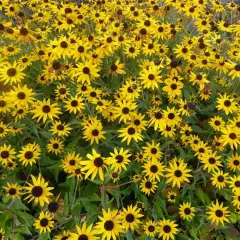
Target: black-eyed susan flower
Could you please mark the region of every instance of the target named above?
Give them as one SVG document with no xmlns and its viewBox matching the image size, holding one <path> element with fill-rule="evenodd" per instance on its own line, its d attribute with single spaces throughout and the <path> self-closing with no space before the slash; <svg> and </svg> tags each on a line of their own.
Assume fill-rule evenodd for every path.
<svg viewBox="0 0 240 240">
<path fill-rule="evenodd" d="M 111 156 L 107 158 L 106 163 L 110 166 L 113 171 L 117 172 L 123 170 L 121 169 L 127 170 L 127 166 L 130 162 L 129 158 L 131 155 L 130 153 L 129 155 L 129 150 L 124 150 L 124 148 L 120 148 L 120 150 L 118 150 L 115 148 L 114 147 L 114 151 L 109 153 Z"/>
<path fill-rule="evenodd" d="M 228 115 L 230 113 L 232 113 L 237 110 L 237 108 L 235 100 L 231 98 L 232 97 L 226 95 L 226 93 L 222 95 L 220 94 L 216 101 L 217 103 L 217 108 L 218 110 L 222 110 Z"/>
<path fill-rule="evenodd" d="M 5 123 L 1 121 L 0 124 L 0 138 L 2 138 L 6 136 L 8 134 L 9 130 L 7 125 L 5 124 L 3 124 Z"/>
<path fill-rule="evenodd" d="M 160 147 L 160 143 L 155 143 L 155 142 L 153 139 L 151 143 L 148 143 L 147 141 L 146 146 L 142 147 L 142 148 L 144 151 L 145 158 L 151 160 L 160 160 L 162 156 L 162 153 Z"/>
<path fill-rule="evenodd" d="M 106 132 L 104 131 L 103 130 L 103 126 L 101 122 L 102 121 L 97 120 L 95 121 L 91 121 L 91 123 L 84 127 L 83 134 L 83 138 L 90 142 L 91 146 L 95 141 L 98 144 L 100 140 L 105 139 L 104 133 Z"/>
<path fill-rule="evenodd" d="M 49 203 L 49 198 L 52 194 L 50 191 L 54 188 L 52 187 L 48 187 L 48 182 L 45 182 L 44 178 L 43 178 L 40 173 L 39 176 L 36 178 L 35 176 L 31 175 L 31 177 L 33 184 L 27 183 L 28 186 L 23 188 L 28 191 L 24 194 L 28 194 L 28 196 L 24 199 L 29 199 L 29 202 L 33 200 L 35 205 L 39 203 L 41 207 L 43 207 L 45 203 Z"/>
<path fill-rule="evenodd" d="M 87 154 L 87 158 L 90 160 L 84 160 L 79 163 L 82 165 L 83 165 L 82 170 L 86 172 L 85 177 L 86 180 L 91 174 L 91 180 L 95 179 L 95 178 L 98 174 L 101 181 L 104 181 L 104 170 L 108 169 L 107 168 L 106 158 L 105 160 L 105 158 L 100 155 L 102 154 L 97 153 L 95 149 L 92 149 L 92 154 Z"/>
<path fill-rule="evenodd" d="M 10 145 L 3 144 L 5 145 L 1 146 L 0 147 L 0 162 L 2 165 L 6 165 L 9 162 L 11 162 L 15 160 L 16 158 L 15 153 L 16 155 L 15 149 Z"/>
<path fill-rule="evenodd" d="M 232 128 L 228 126 L 226 127 L 221 129 L 222 135 L 221 134 L 221 139 L 219 141 L 223 143 L 223 147 L 224 146 L 228 144 L 231 148 L 232 149 L 237 149 L 239 144 L 240 144 L 240 131 L 236 128 Z"/>
<path fill-rule="evenodd" d="M 162 240 L 175 239 L 174 235 L 179 231 L 177 228 L 178 225 L 175 222 L 175 221 L 168 220 L 164 219 L 165 220 L 160 220 L 159 222 L 159 226 L 157 231 L 159 232 L 159 237 L 161 237 L 164 239 Z"/>
<path fill-rule="evenodd" d="M 96 235 L 98 232 L 93 228 L 93 224 L 91 224 L 87 226 L 86 222 L 83 222 L 82 226 L 76 226 L 77 233 L 74 233 L 70 232 L 70 237 L 67 239 L 72 240 L 82 240 L 80 239 L 85 240 L 83 239 L 95 240 L 99 239 Z"/>
<path fill-rule="evenodd" d="M 142 171 L 145 175 L 146 176 L 150 178 L 148 179 L 160 181 L 160 176 L 164 176 L 164 167 L 163 163 L 159 162 L 157 159 L 153 159 L 151 160 L 147 160 L 144 164 L 143 166 L 144 170 Z"/>
<path fill-rule="evenodd" d="M 51 232 L 51 228 L 53 228 L 54 224 L 53 218 L 52 217 L 49 212 L 45 212 L 41 211 L 41 212 L 38 219 L 34 221 L 36 222 L 33 224 L 36 229 L 39 230 L 40 233 Z"/>
<path fill-rule="evenodd" d="M 147 195 L 151 195 L 149 194 L 154 193 L 157 187 L 157 182 L 154 181 L 147 178 L 145 178 L 141 181 L 140 185 L 141 191 Z"/>
<path fill-rule="evenodd" d="M 39 101 L 39 100 L 36 102 L 35 107 L 32 111 L 33 115 L 33 118 L 37 118 L 38 123 L 42 118 L 42 121 L 45 123 L 48 118 L 52 120 L 54 120 L 54 118 L 59 118 L 58 115 L 61 114 L 60 108 L 59 108 L 57 103 L 55 103 L 51 104 L 51 100 L 49 99 L 43 99 L 43 101 Z"/>
<path fill-rule="evenodd" d="M 176 201 L 177 193 L 173 191 L 169 191 L 167 195 L 167 198 L 169 202 L 174 203 Z"/>
<path fill-rule="evenodd" d="M 229 174 L 228 173 L 224 173 L 222 170 L 218 170 L 213 173 L 212 174 L 211 181 L 212 179 L 212 185 L 213 185 L 219 189 L 225 188 L 228 183 L 229 178 Z"/>
<path fill-rule="evenodd" d="M 230 170 L 235 171 L 240 170 L 240 156 L 237 152 L 236 154 L 232 154 L 229 158 L 228 156 L 227 163 L 227 165 Z"/>
<path fill-rule="evenodd" d="M 187 169 L 187 163 L 181 162 L 177 164 L 176 162 L 171 163 L 170 161 L 169 165 L 169 168 L 164 169 L 168 172 L 166 175 L 167 180 L 166 183 L 172 183 L 172 187 L 177 186 L 179 189 L 181 185 L 181 184 L 185 182 L 189 182 L 191 180 L 187 179 L 193 176 L 192 175 L 188 173 L 192 171 L 189 169 Z"/>
<path fill-rule="evenodd" d="M 1 62 L 0 65 L 0 81 L 4 81 L 6 84 L 9 83 L 11 84 L 20 83 L 25 76 L 25 75 L 23 72 L 23 68 L 22 68 L 15 62 L 12 64 L 11 64 L 8 62 Z"/>
<path fill-rule="evenodd" d="M 232 177 L 231 176 L 229 182 L 229 186 L 232 190 L 232 192 L 240 192 L 240 176 L 236 176 L 236 175 Z"/>
<path fill-rule="evenodd" d="M 218 169 L 218 167 L 222 166 L 222 162 L 220 161 L 221 157 L 222 156 L 217 156 L 217 152 L 211 152 L 213 151 L 206 153 L 205 153 L 200 156 L 199 157 L 200 161 L 204 164 L 204 169 L 207 169 L 208 172 L 210 172 Z"/>
<path fill-rule="evenodd" d="M 157 231 L 157 222 L 150 220 L 149 220 L 145 223 L 144 224 L 144 228 L 143 226 L 144 230 L 144 233 L 146 236 L 153 237 L 156 235 Z"/>
<path fill-rule="evenodd" d="M 131 230 L 133 231 L 138 228 L 141 223 L 140 218 L 144 216 L 143 215 L 139 213 L 141 209 L 137 208 L 137 206 L 133 206 L 131 205 L 126 208 L 123 208 L 121 214 L 120 212 L 123 227 L 127 230 Z"/>
<path fill-rule="evenodd" d="M 64 142 L 57 138 L 53 138 L 49 140 L 47 146 L 48 153 L 49 152 L 53 153 L 57 155 L 62 152 L 62 151 L 64 147 Z"/>
<path fill-rule="evenodd" d="M 21 150 L 17 156 L 22 165 L 26 166 L 29 165 L 31 166 L 36 163 L 36 162 L 40 157 L 41 149 L 40 145 L 39 145 L 35 143 L 31 144 L 30 143 L 25 146 L 23 146 Z"/>
<path fill-rule="evenodd" d="M 82 160 L 81 156 L 73 151 L 74 152 L 68 153 L 67 154 L 65 157 L 62 161 L 62 165 L 61 165 L 63 169 L 66 173 L 71 173 L 74 169 L 75 171 L 75 167 L 79 166 Z"/>
<path fill-rule="evenodd" d="M 55 121 L 54 120 L 53 125 L 50 130 L 53 134 L 55 134 L 60 137 L 68 136 L 70 132 L 72 129 L 69 124 L 63 123 L 60 121 Z"/>
<path fill-rule="evenodd" d="M 123 227 L 121 221 L 121 217 L 117 210 L 112 210 L 108 209 L 106 212 L 103 208 L 103 217 L 99 216 L 99 220 L 101 220 L 96 224 L 95 228 L 98 234 L 101 234 L 101 239 L 105 239 L 110 240 L 111 238 L 116 239 L 123 231 Z"/>
<path fill-rule="evenodd" d="M 77 114 L 77 113 L 82 111 L 84 108 L 83 98 L 80 96 L 79 96 L 75 95 L 77 96 L 72 96 L 68 99 L 64 101 L 65 105 L 65 108 L 71 113 Z"/>
<path fill-rule="evenodd" d="M 54 240 L 68 240 L 70 236 L 70 232 L 67 230 L 63 230 L 62 232 L 54 236 Z"/>
<path fill-rule="evenodd" d="M 118 137 L 122 138 L 121 142 L 127 141 L 128 146 L 132 140 L 135 140 L 137 142 L 142 139 L 141 131 L 137 129 L 135 125 L 132 124 L 128 126 L 117 131 L 120 133 Z"/>
<path fill-rule="evenodd" d="M 224 207 L 222 202 L 220 205 L 217 199 L 215 204 L 213 201 L 211 205 L 212 206 L 208 206 L 208 212 L 206 212 L 208 216 L 208 218 L 211 222 L 212 223 L 216 223 L 218 225 L 220 222 L 223 226 L 224 224 L 224 222 L 229 222 L 228 216 L 229 218 L 229 212 L 228 207 Z"/>
<path fill-rule="evenodd" d="M 19 198 L 20 198 L 21 191 L 22 189 L 19 185 L 15 183 L 11 183 L 7 182 L 7 186 L 3 186 L 3 189 L 6 190 L 6 195 L 7 197 L 11 197 L 12 199 Z"/>
<path fill-rule="evenodd" d="M 179 206 L 179 213 L 181 217 L 182 218 L 187 220 L 191 220 L 194 216 L 195 214 L 194 215 L 195 211 L 195 207 L 193 207 L 192 208 L 191 203 L 187 202 L 184 203 Z"/>
</svg>

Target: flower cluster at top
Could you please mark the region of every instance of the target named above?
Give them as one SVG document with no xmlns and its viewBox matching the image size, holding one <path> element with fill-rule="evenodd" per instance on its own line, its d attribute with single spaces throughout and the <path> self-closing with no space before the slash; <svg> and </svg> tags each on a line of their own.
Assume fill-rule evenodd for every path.
<svg viewBox="0 0 240 240">
<path fill-rule="evenodd" d="M 0 239 L 53 239 L 57 240 L 134 239 L 202 239 L 207 236 L 209 240 L 224 236 L 238 239 L 240 235 L 240 41 L 240 5 L 231 1 L 225 3 L 215 0 L 110 0 L 85 1 L 25 0 L 1 0 L 0 5 L 0 193 L 1 198 L 0 209 Z"/>
</svg>

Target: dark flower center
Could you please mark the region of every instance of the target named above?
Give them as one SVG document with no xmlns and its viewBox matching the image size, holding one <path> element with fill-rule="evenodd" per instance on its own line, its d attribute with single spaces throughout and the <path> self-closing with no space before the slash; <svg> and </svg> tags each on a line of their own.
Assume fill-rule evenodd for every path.
<svg viewBox="0 0 240 240">
<path fill-rule="evenodd" d="M 59 70 L 61 67 L 61 63 L 58 61 L 54 61 L 52 64 L 52 68 L 55 70 Z"/>
<path fill-rule="evenodd" d="M 4 159 L 9 157 L 9 151 L 4 150 L 4 151 L 1 152 L 1 157 L 4 158 Z"/>
<path fill-rule="evenodd" d="M 105 222 L 104 225 L 104 229 L 107 231 L 112 231 L 114 228 L 114 222 L 110 220 L 109 220 Z"/>
<path fill-rule="evenodd" d="M 150 171 L 153 173 L 157 173 L 158 169 L 159 168 L 155 165 L 153 165 L 150 167 Z"/>
<path fill-rule="evenodd" d="M 131 135 L 135 134 L 136 130 L 132 127 L 131 126 L 128 130 L 128 134 Z"/>
<path fill-rule="evenodd" d="M 62 131 L 64 130 L 64 125 L 60 124 L 58 125 L 57 126 L 57 130 Z"/>
<path fill-rule="evenodd" d="M 220 175 L 219 177 L 218 175 L 218 181 L 220 182 L 224 182 L 224 176 Z"/>
<path fill-rule="evenodd" d="M 98 157 L 94 159 L 94 165 L 99 168 L 102 167 L 103 163 L 103 159 L 100 157 Z"/>
<path fill-rule="evenodd" d="M 87 235 L 83 234 L 81 234 L 80 236 L 79 234 L 78 240 L 88 240 L 89 239 Z"/>
<path fill-rule="evenodd" d="M 55 213 L 56 212 L 57 212 L 59 205 L 57 202 L 51 202 L 48 204 L 48 208 L 49 212 Z"/>
<path fill-rule="evenodd" d="M 216 162 L 215 158 L 212 157 L 211 156 L 208 160 L 210 164 L 215 164 Z"/>
<path fill-rule="evenodd" d="M 152 183 L 147 181 L 145 184 L 145 186 L 147 189 L 151 189 L 152 187 Z"/>
<path fill-rule="evenodd" d="M 72 102 L 71 100 L 71 106 L 74 107 L 78 106 L 78 101 L 77 100 L 73 100 Z"/>
<path fill-rule="evenodd" d="M 10 196 L 11 195 L 15 195 L 17 191 L 16 190 L 15 188 L 10 188 L 8 192 Z"/>
<path fill-rule="evenodd" d="M 26 98 L 26 94 L 22 92 L 19 92 L 17 95 L 18 99 L 22 100 Z"/>
<path fill-rule="evenodd" d="M 42 111 L 45 113 L 49 113 L 51 110 L 50 106 L 46 105 L 45 104 L 42 108 Z"/>
<path fill-rule="evenodd" d="M 84 75 L 85 74 L 89 74 L 90 73 L 90 69 L 88 67 L 84 67 L 83 70 Z"/>
<path fill-rule="evenodd" d="M 231 101 L 229 100 L 225 100 L 224 103 L 225 106 L 227 107 L 231 106 Z"/>
<path fill-rule="evenodd" d="M 58 143 L 54 143 L 53 146 L 54 149 L 58 149 L 59 148 L 59 144 Z"/>
<path fill-rule="evenodd" d="M 174 113 L 170 113 L 169 112 L 168 117 L 170 120 L 174 119 L 175 115 Z"/>
<path fill-rule="evenodd" d="M 64 41 L 63 40 L 60 44 L 61 47 L 63 48 L 67 48 L 68 47 L 68 43 Z"/>
<path fill-rule="evenodd" d="M 152 148 L 151 151 L 152 154 L 156 154 L 157 153 L 157 149 L 156 148 Z"/>
<path fill-rule="evenodd" d="M 151 225 L 149 226 L 148 227 L 148 231 L 150 232 L 154 232 L 155 228 L 155 227 Z"/>
<path fill-rule="evenodd" d="M 128 114 L 129 112 L 129 108 L 125 107 L 122 109 L 122 113 L 124 114 Z"/>
<path fill-rule="evenodd" d="M 219 126 L 221 124 L 220 121 L 216 120 L 215 123 L 216 126 Z"/>
<path fill-rule="evenodd" d="M 2 107 L 2 108 L 6 106 L 6 101 L 2 100 L 0 100 L 0 107 Z"/>
<path fill-rule="evenodd" d="M 187 215 L 191 214 L 191 209 L 189 208 L 185 208 L 184 211 L 185 214 Z"/>
<path fill-rule="evenodd" d="M 220 218 L 221 217 L 223 217 L 223 211 L 218 209 L 218 210 L 215 211 L 215 215 Z"/>
<path fill-rule="evenodd" d="M 126 220 L 129 224 L 130 223 L 134 222 L 134 215 L 132 214 L 127 214 L 126 216 Z"/>
<path fill-rule="evenodd" d="M 20 30 L 20 34 L 24 36 L 28 35 L 28 30 L 25 28 L 21 28 Z"/>
<path fill-rule="evenodd" d="M 158 112 L 154 114 L 155 118 L 157 119 L 161 119 L 162 117 L 162 113 Z"/>
<path fill-rule="evenodd" d="M 155 77 L 154 74 L 149 74 L 148 77 L 149 80 L 154 80 Z"/>
<path fill-rule="evenodd" d="M 180 170 L 176 170 L 174 173 L 175 176 L 177 177 L 181 177 L 182 175 L 182 171 Z"/>
<path fill-rule="evenodd" d="M 7 71 L 7 75 L 10 77 L 12 77 L 16 75 L 17 73 L 16 69 L 14 68 L 9 68 Z"/>
<path fill-rule="evenodd" d="M 171 227 L 169 225 L 165 225 L 163 228 L 163 231 L 166 233 L 170 233 L 171 231 Z"/>
<path fill-rule="evenodd" d="M 119 163 L 123 162 L 123 158 L 124 159 L 122 155 L 118 155 L 114 158 L 117 159 L 117 163 Z"/>
<path fill-rule="evenodd" d="M 234 67 L 236 71 L 240 71 L 240 64 L 236 64 L 238 65 L 234 65 L 236 66 Z"/>
<path fill-rule="evenodd" d="M 31 191 L 31 193 L 35 198 L 36 196 L 36 198 L 41 196 L 43 193 L 43 188 L 40 186 L 34 186 Z"/>
<path fill-rule="evenodd" d="M 140 124 L 140 120 L 136 119 L 135 121 L 134 119 L 134 124 L 137 126 L 141 125 Z"/>
<path fill-rule="evenodd" d="M 69 164 L 72 166 L 74 166 L 76 163 L 77 162 L 73 159 L 69 161 Z"/>
<path fill-rule="evenodd" d="M 40 224 L 42 227 L 46 227 L 48 224 L 48 219 L 46 218 L 44 218 L 40 220 Z"/>
<path fill-rule="evenodd" d="M 235 183 L 235 187 L 238 187 L 239 189 L 240 185 L 240 181 L 237 180 Z"/>
<path fill-rule="evenodd" d="M 177 84 L 171 84 L 171 88 L 172 90 L 176 90 L 177 88 Z"/>
<path fill-rule="evenodd" d="M 235 166 L 239 166 L 240 165 L 240 161 L 238 160 L 234 160 L 233 163 Z"/>
<path fill-rule="evenodd" d="M 27 151 L 24 155 L 25 158 L 28 159 L 28 160 L 33 158 L 33 152 L 31 151 Z"/>
<path fill-rule="evenodd" d="M 232 140 L 236 139 L 237 137 L 238 136 L 234 133 L 230 133 L 229 136 Z"/>
<path fill-rule="evenodd" d="M 99 135 L 99 131 L 96 129 L 95 128 L 92 132 L 93 137 L 94 136 L 98 136 Z"/>
</svg>

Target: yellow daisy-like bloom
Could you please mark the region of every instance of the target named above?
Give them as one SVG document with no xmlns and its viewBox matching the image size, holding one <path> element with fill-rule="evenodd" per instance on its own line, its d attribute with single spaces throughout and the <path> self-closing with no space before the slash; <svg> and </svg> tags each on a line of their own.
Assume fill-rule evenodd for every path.
<svg viewBox="0 0 240 240">
<path fill-rule="evenodd" d="M 3 81 L 5 82 L 5 84 L 9 83 L 11 84 L 20 83 L 23 79 L 25 76 L 25 74 L 23 72 L 23 68 L 22 68 L 18 65 L 17 64 L 16 60 L 13 64 L 11 64 L 8 62 L 2 62 L 0 65 L 0 82 Z"/>
<path fill-rule="evenodd" d="M 5 137 L 8 133 L 9 131 L 8 126 L 1 121 L 0 124 L 0 138 L 1 138 Z"/>
<path fill-rule="evenodd" d="M 228 97 L 226 93 L 223 95 L 220 94 L 220 97 L 216 99 L 217 104 L 217 108 L 218 110 L 222 110 L 228 115 L 230 113 L 232 113 L 236 111 L 237 109 L 237 104 L 234 99 L 231 98 L 230 95 Z"/>
<path fill-rule="evenodd" d="M 161 163 L 157 160 L 155 159 L 151 159 L 153 160 L 147 160 L 144 164 L 143 166 L 144 170 L 142 172 L 151 180 L 156 180 L 160 181 L 160 176 L 164 176 L 163 172 L 165 168 L 163 164 L 164 163 Z"/>
<path fill-rule="evenodd" d="M 229 169 L 233 171 L 238 171 L 236 170 L 240 171 L 240 155 L 237 153 L 232 155 L 227 159 L 227 165 Z"/>
<path fill-rule="evenodd" d="M 209 151 L 211 152 L 207 152 L 198 157 L 200 161 L 204 164 L 204 169 L 207 169 L 208 172 L 210 172 L 218 169 L 218 167 L 222 166 L 222 162 L 218 159 L 221 159 L 221 156 L 216 156 L 217 152 L 215 152 Z"/>
<path fill-rule="evenodd" d="M 24 199 L 29 199 L 28 203 L 29 202 L 33 200 L 35 205 L 39 203 L 40 203 L 40 206 L 43 207 L 45 203 L 49 203 L 49 196 L 51 196 L 53 195 L 50 191 L 55 188 L 51 187 L 48 187 L 48 184 L 41 175 L 40 173 L 37 179 L 32 175 L 31 176 L 33 183 L 34 184 L 31 184 L 27 182 L 28 186 L 23 188 L 27 190 L 27 193 L 25 194 L 30 194 Z"/>
<path fill-rule="evenodd" d="M 70 153 L 67 153 L 66 157 L 62 160 L 62 165 L 61 165 L 63 169 L 66 173 L 72 173 L 73 170 L 75 170 L 75 168 L 79 166 L 81 161 L 82 161 L 82 159 L 79 154 L 77 154 L 74 152 Z"/>
<path fill-rule="evenodd" d="M 147 178 L 144 178 L 141 182 L 140 187 L 142 192 L 146 194 L 146 195 L 150 195 L 151 192 L 154 193 L 157 187 L 157 182 L 151 180 Z"/>
<path fill-rule="evenodd" d="M 137 129 L 135 125 L 132 124 L 130 125 L 129 126 L 122 129 L 118 130 L 119 133 L 122 133 L 117 137 L 121 137 L 124 138 L 120 141 L 122 142 L 127 141 L 127 145 L 129 145 L 132 139 L 136 141 L 137 142 L 143 138 L 140 131 Z"/>
<path fill-rule="evenodd" d="M 177 193 L 172 191 L 169 191 L 167 195 L 167 198 L 169 202 L 174 203 L 176 201 Z"/>
<path fill-rule="evenodd" d="M 74 75 L 77 79 L 77 81 L 84 84 L 85 83 L 86 83 L 90 84 L 91 80 L 93 80 L 99 77 L 100 75 L 98 73 L 100 69 L 99 69 L 97 65 L 92 63 L 92 61 L 86 61 L 83 63 L 78 63 L 77 65 L 77 69 L 75 71 Z"/>
<path fill-rule="evenodd" d="M 142 210 L 136 207 L 138 206 L 133 206 L 131 205 L 126 208 L 123 208 L 121 214 L 120 212 L 123 227 L 127 230 L 132 230 L 132 231 L 136 230 L 139 226 L 141 222 L 139 219 L 144 216 L 138 212 L 140 212 Z"/>
<path fill-rule="evenodd" d="M 168 172 L 166 175 L 167 180 L 166 183 L 168 183 L 172 182 L 172 186 L 173 188 L 176 184 L 177 185 L 179 189 L 181 185 L 184 182 L 190 182 L 188 178 L 192 177 L 192 175 L 188 173 L 192 170 L 188 169 L 187 168 L 187 163 L 181 162 L 177 164 L 176 162 L 173 163 L 169 163 L 169 168 L 164 169 Z"/>
<path fill-rule="evenodd" d="M 33 224 L 36 229 L 40 231 L 40 233 L 42 233 L 51 232 L 51 228 L 55 225 L 54 224 L 53 218 L 49 212 L 44 212 L 42 210 L 39 217 L 36 221 L 35 219 L 35 223 Z"/>
<path fill-rule="evenodd" d="M 179 213 L 181 218 L 188 220 L 190 220 L 195 216 L 194 211 L 195 213 L 195 207 L 193 207 L 192 208 L 191 203 L 186 202 L 186 203 L 181 204 L 179 208 Z"/>
<path fill-rule="evenodd" d="M 56 121 L 52 123 L 54 124 L 53 125 L 50 130 L 52 132 L 60 137 L 64 136 L 68 136 L 70 132 L 72 129 L 69 124 L 63 123 L 60 121 Z"/>
<path fill-rule="evenodd" d="M 60 108 L 59 108 L 57 103 L 55 103 L 51 104 L 50 99 L 45 99 L 42 101 L 37 101 L 35 107 L 32 111 L 34 115 L 33 118 L 38 118 L 37 121 L 39 121 L 42 119 L 44 123 L 45 123 L 48 118 L 52 120 L 54 120 L 54 118 L 59 118 L 58 115 L 59 114 L 61 114 Z"/>
<path fill-rule="evenodd" d="M 221 170 L 219 170 L 213 173 L 211 178 L 212 182 L 212 185 L 216 186 L 219 189 L 221 189 L 225 187 L 228 182 L 229 178 L 228 173 L 223 173 L 223 171 Z"/>
<path fill-rule="evenodd" d="M 218 116 L 214 116 L 214 118 L 213 116 L 209 122 L 210 126 L 214 129 L 212 130 L 219 131 L 220 131 L 220 129 L 225 127 L 225 123 L 222 117 Z"/>
<path fill-rule="evenodd" d="M 240 191 L 240 176 L 232 176 L 234 177 L 230 177 L 229 186 L 232 190 L 232 192 L 237 193 L 239 193 Z"/>
<path fill-rule="evenodd" d="M 223 207 L 223 203 L 219 204 L 218 200 L 216 200 L 216 204 L 215 204 L 212 202 L 211 206 L 208 206 L 209 211 L 205 213 L 207 213 L 209 215 L 208 218 L 211 222 L 212 223 L 216 223 L 218 225 L 220 222 L 223 226 L 224 224 L 224 222 L 230 222 L 228 218 L 230 214 L 229 215 L 228 207 Z"/>
<path fill-rule="evenodd" d="M 127 73 L 123 70 L 124 68 L 124 64 L 120 63 L 120 59 L 118 59 L 110 66 L 110 70 L 113 75 L 122 75 Z"/>
<path fill-rule="evenodd" d="M 157 231 L 156 232 L 157 228 L 157 222 L 151 221 L 153 220 L 148 220 L 144 225 L 144 234 L 150 237 L 154 237 Z"/>
<path fill-rule="evenodd" d="M 18 157 L 20 162 L 25 166 L 29 165 L 28 164 L 32 166 L 33 163 L 37 163 L 36 162 L 39 158 L 40 157 L 41 149 L 40 145 L 34 143 L 32 144 L 27 144 L 27 145 L 22 147 L 22 149 L 17 156 Z"/>
<path fill-rule="evenodd" d="M 10 91 L 7 95 L 6 100 L 10 102 L 13 106 L 17 105 L 19 108 L 19 106 L 24 107 L 28 107 L 30 103 L 31 104 L 32 104 L 34 99 L 33 96 L 34 94 L 32 90 L 27 87 L 27 85 L 22 86 L 22 88 L 19 84 L 16 88 L 16 86 L 13 86 L 13 90 Z"/>
<path fill-rule="evenodd" d="M 159 223 L 158 231 L 159 233 L 159 237 L 161 237 L 164 239 L 162 240 L 167 240 L 171 239 L 173 240 L 175 239 L 174 235 L 179 231 L 177 228 L 178 225 L 174 223 L 176 222 L 174 221 L 169 220 L 163 219 L 165 220 L 160 220 Z"/>
<path fill-rule="evenodd" d="M 47 151 L 55 154 L 56 155 L 57 155 L 62 152 L 62 151 L 64 147 L 64 142 L 57 138 L 54 138 L 50 139 L 47 145 Z"/>
<path fill-rule="evenodd" d="M 3 190 L 4 188 L 7 192 L 6 196 L 9 197 L 9 195 L 12 199 L 19 198 L 20 200 L 20 195 L 22 188 L 16 183 L 12 184 L 14 183 L 11 184 L 7 182 L 7 186 L 3 186 Z"/>
<path fill-rule="evenodd" d="M 165 86 L 163 87 L 163 91 L 164 91 L 169 95 L 167 96 L 171 99 L 174 99 L 175 97 L 183 95 L 182 94 L 182 89 L 184 85 L 181 81 L 172 80 L 170 81 L 165 81 Z"/>
<path fill-rule="evenodd" d="M 99 121 L 92 121 L 91 123 L 87 125 L 83 131 L 83 138 L 90 142 L 91 146 L 95 141 L 98 145 L 100 140 L 105 139 L 104 135 L 105 131 L 101 130 L 103 129 L 102 123 Z"/>
<path fill-rule="evenodd" d="M 222 134 L 220 139 L 219 141 L 223 143 L 223 147 L 224 146 L 228 144 L 230 145 L 231 149 L 237 149 L 240 144 L 240 133 L 239 129 L 235 128 L 232 128 L 228 126 L 225 126 L 227 127 L 221 129 Z"/>
<path fill-rule="evenodd" d="M 146 159 L 153 160 L 157 160 L 161 159 L 162 155 L 162 153 L 160 147 L 160 143 L 155 143 L 153 139 L 151 143 L 146 143 L 147 146 L 141 148 L 144 150 L 144 156 Z"/>
<path fill-rule="evenodd" d="M 93 149 L 92 152 L 92 154 L 87 154 L 87 158 L 91 160 L 85 160 L 79 163 L 84 166 L 82 169 L 82 171 L 86 171 L 85 179 L 87 179 L 91 174 L 91 180 L 94 180 L 97 174 L 98 174 L 101 181 L 104 181 L 104 175 L 103 171 L 108 168 L 107 167 L 107 166 L 105 158 L 101 157 L 101 154 L 97 153 L 95 149 Z"/>
<path fill-rule="evenodd" d="M 160 68 L 156 66 L 152 66 L 147 69 L 143 69 L 140 73 L 141 84 L 144 86 L 142 87 L 148 89 L 150 88 L 154 90 L 159 88 L 159 83 L 161 83 L 162 82 L 160 74 L 161 73 L 159 69 Z"/>
<path fill-rule="evenodd" d="M 171 108 L 167 107 L 167 110 L 164 110 L 163 113 L 165 119 L 168 126 L 173 126 L 179 123 L 181 119 L 179 116 L 181 114 L 174 108 L 176 107 Z"/>
<path fill-rule="evenodd" d="M 240 191 L 235 193 L 234 192 L 233 197 L 232 204 L 237 207 L 240 208 Z"/>
<path fill-rule="evenodd" d="M 84 108 L 83 98 L 79 96 L 75 95 L 77 96 L 70 96 L 72 97 L 64 101 L 65 105 L 65 108 L 71 113 L 77 114 L 77 113 L 82 111 L 85 107 Z"/>
<path fill-rule="evenodd" d="M 11 145 L 7 145 L 5 144 L 2 146 L 0 146 L 0 162 L 2 165 L 6 165 L 9 162 L 15 161 L 13 160 L 16 159 L 15 154 L 16 153 L 14 148 L 11 147 Z"/>
<path fill-rule="evenodd" d="M 77 233 L 70 233 L 70 238 L 69 236 L 68 240 L 79 240 L 83 239 L 94 240 L 100 239 L 95 235 L 98 233 L 97 231 L 93 229 L 93 224 L 92 224 L 88 226 L 87 226 L 86 222 L 84 222 L 81 227 L 77 226 L 76 227 Z"/>
<path fill-rule="evenodd" d="M 100 221 L 96 224 L 95 228 L 98 234 L 101 234 L 101 239 L 104 240 L 104 239 L 109 240 L 113 239 L 116 240 L 119 235 L 123 232 L 123 228 L 121 220 L 121 217 L 117 210 L 109 210 L 109 208 L 106 212 L 103 208 L 103 217 L 99 216 Z"/>
<path fill-rule="evenodd" d="M 111 169 L 116 172 L 121 171 L 123 169 L 127 171 L 127 166 L 130 161 L 128 158 L 132 155 L 130 153 L 129 155 L 129 150 L 125 150 L 122 148 L 121 147 L 119 151 L 115 148 L 114 149 L 114 153 L 110 152 L 111 157 L 108 157 L 106 161 L 107 164 L 110 165 Z"/>
<path fill-rule="evenodd" d="M 65 240 L 63 239 L 68 240 L 70 236 L 70 234 L 68 230 L 64 230 L 63 232 L 55 236 L 54 235 L 54 240 Z"/>
</svg>

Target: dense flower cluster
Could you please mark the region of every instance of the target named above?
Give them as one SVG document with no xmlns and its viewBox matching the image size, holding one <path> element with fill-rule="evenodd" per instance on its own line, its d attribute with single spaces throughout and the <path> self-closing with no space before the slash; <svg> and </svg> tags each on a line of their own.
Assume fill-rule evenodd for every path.
<svg viewBox="0 0 240 240">
<path fill-rule="evenodd" d="M 223 239 L 239 239 L 240 233 L 240 40 L 240 5 L 231 1 L 223 3 L 216 0 L 105 0 L 89 1 L 21 0 L 1 0 L 0 5 L 0 175 L 1 179 L 0 228 L 0 239 L 53 239 L 57 240 L 138 239 Z"/>
</svg>

